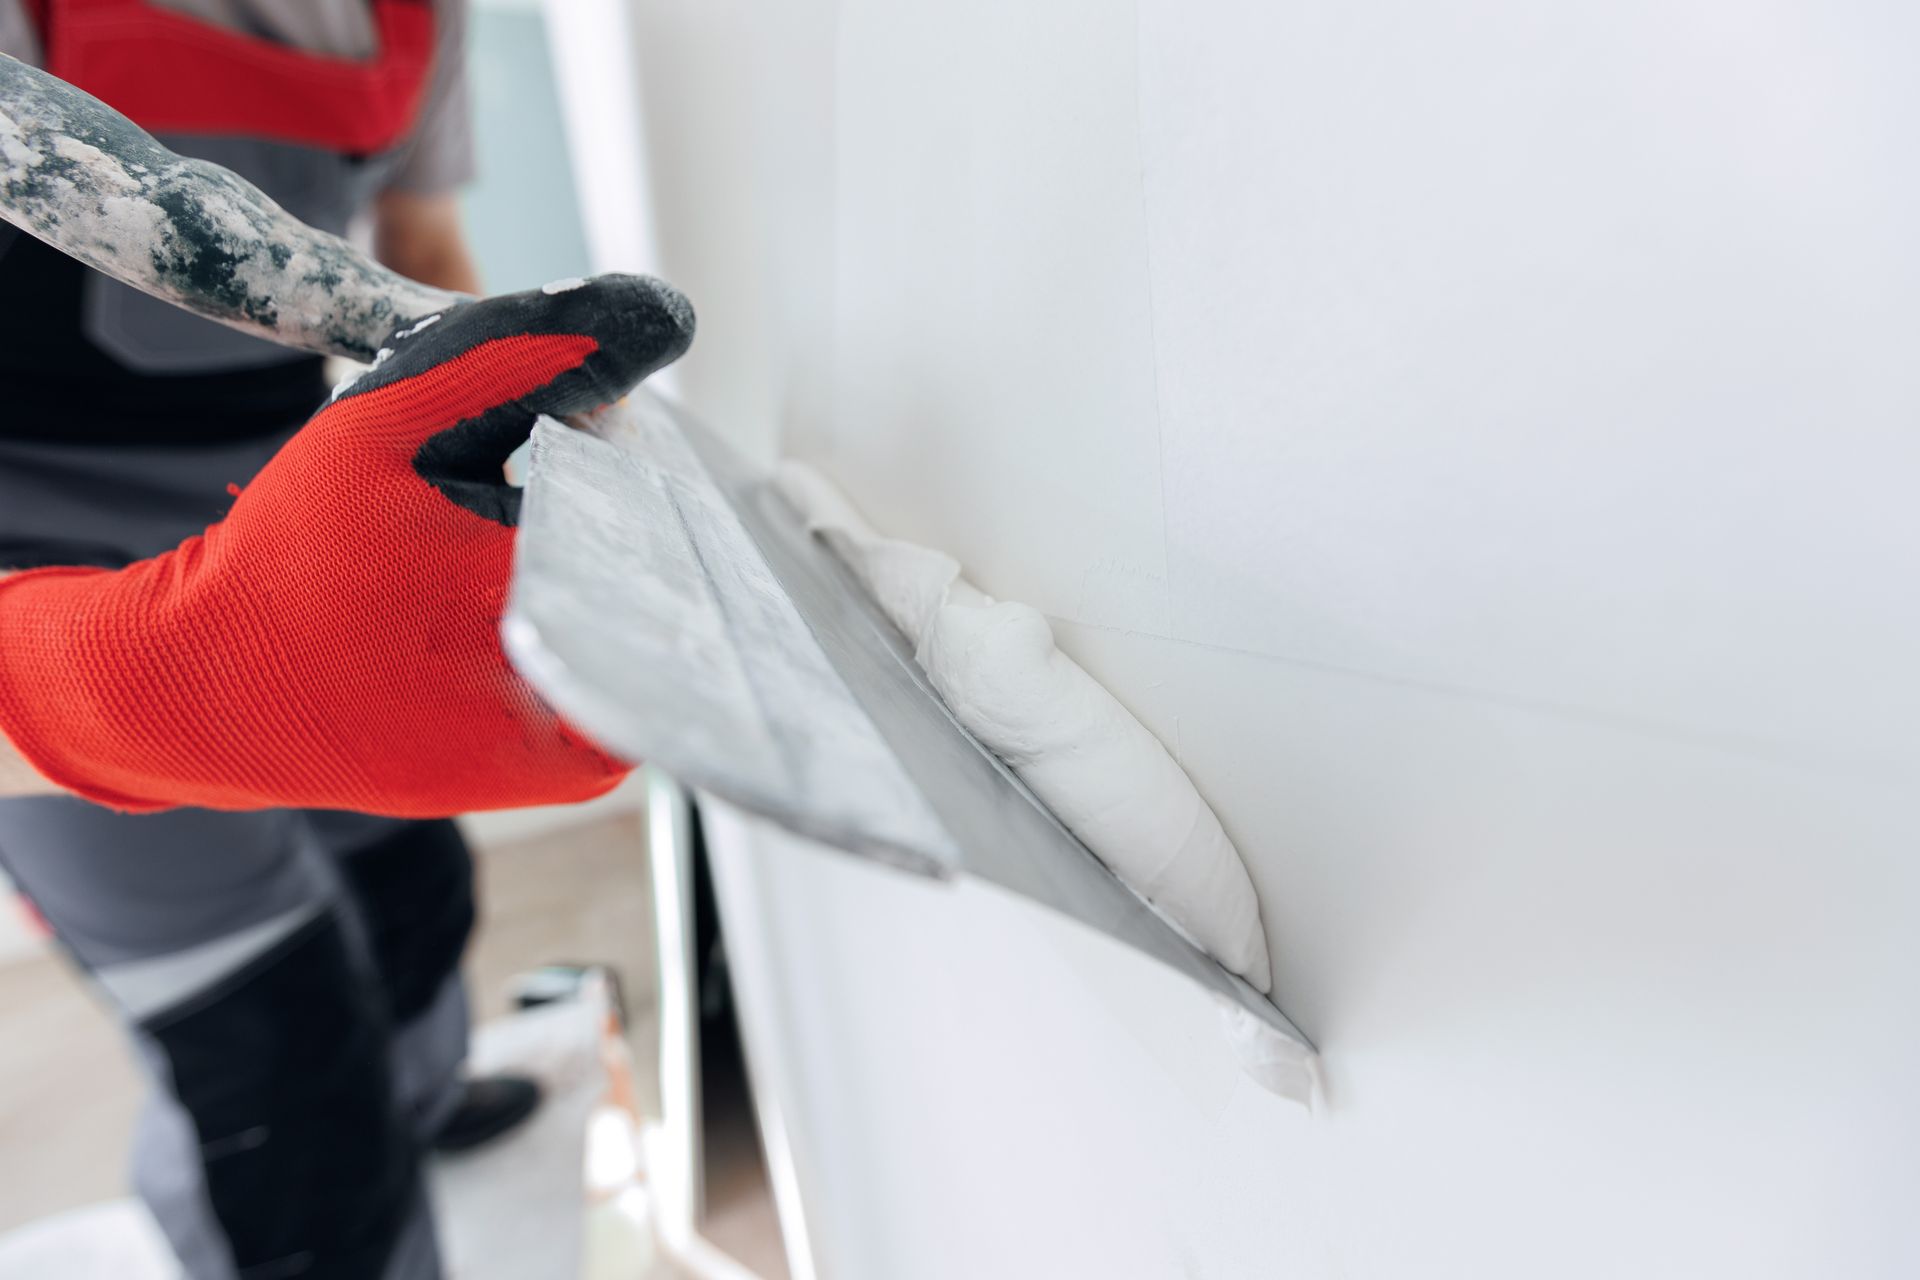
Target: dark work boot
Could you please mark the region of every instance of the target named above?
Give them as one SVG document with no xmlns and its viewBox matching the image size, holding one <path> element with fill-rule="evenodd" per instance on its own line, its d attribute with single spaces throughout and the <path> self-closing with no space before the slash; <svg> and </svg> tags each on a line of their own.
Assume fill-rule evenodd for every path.
<svg viewBox="0 0 1920 1280">
<path fill-rule="evenodd" d="M 518 1126 L 536 1110 L 541 1099 L 541 1089 L 535 1081 L 522 1077 L 504 1074 L 472 1079 L 466 1082 L 463 1098 L 433 1138 L 433 1149 L 443 1153 L 463 1152 L 487 1143 Z"/>
</svg>

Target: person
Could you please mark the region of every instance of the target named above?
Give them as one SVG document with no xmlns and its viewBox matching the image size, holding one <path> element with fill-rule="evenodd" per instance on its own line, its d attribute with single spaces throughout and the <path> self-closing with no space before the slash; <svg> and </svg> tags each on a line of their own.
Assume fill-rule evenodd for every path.
<svg viewBox="0 0 1920 1280">
<path fill-rule="evenodd" d="M 0 590 L 0 864 L 121 1016 L 153 1089 L 134 1141 L 133 1178 L 189 1277 L 436 1277 L 441 1271 L 420 1169 L 423 1149 L 484 1140 L 532 1109 L 528 1082 L 462 1080 L 468 1014 L 457 967 L 474 919 L 471 859 L 448 815 L 467 809 L 580 799 L 608 789 L 628 768 L 577 735 L 508 670 L 496 637 L 518 505 L 498 469 L 538 412 L 566 413 L 613 399 L 683 349 L 691 331 L 651 282 L 611 276 L 572 290 L 466 302 L 389 340 L 394 354 L 329 401 L 320 362 L 210 324 L 118 285 L 9 230 L 0 240 L 0 539 Z M 123 109 L 174 149 L 234 168 L 305 222 L 336 233 L 368 213 L 381 259 L 428 284 L 477 293 L 451 193 L 472 170 L 458 38 L 464 15 L 452 0 L 0 0 L 0 45 Z M 217 95 L 173 117 L 165 79 L 235 86 L 253 114 L 222 119 Z"/>
</svg>

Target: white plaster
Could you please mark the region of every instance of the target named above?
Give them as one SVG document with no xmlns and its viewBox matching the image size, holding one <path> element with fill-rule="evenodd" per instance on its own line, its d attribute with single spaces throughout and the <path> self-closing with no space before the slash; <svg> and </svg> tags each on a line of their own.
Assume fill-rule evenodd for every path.
<svg viewBox="0 0 1920 1280">
<path fill-rule="evenodd" d="M 395 340 L 403 340 L 414 336 L 439 321 L 442 317 L 442 313 L 432 313 L 422 318 L 412 325 L 398 332 L 393 335 Z"/>
<path fill-rule="evenodd" d="M 1027 605 L 981 599 L 964 603 L 947 602 L 936 614 L 920 648 L 930 680 L 962 723 L 1003 758 L 1072 831 L 1133 889 L 1161 910 L 1207 951 L 1263 993 L 1271 988 L 1270 964 L 1256 897 L 1244 863 L 1186 774 L 1154 737 L 1103 687 L 1056 647 L 1044 617 Z"/>
<path fill-rule="evenodd" d="M 95 179 L 127 191 L 139 191 L 142 183 L 129 172 L 129 166 L 123 161 L 108 158 L 99 148 L 71 136 L 63 135 L 54 138 L 54 152 L 59 157 L 87 165 L 91 174 Z"/>
<path fill-rule="evenodd" d="M 1215 997 L 1223 1035 L 1247 1076 L 1270 1092 L 1312 1107 L 1320 1102 L 1319 1056 L 1295 1039 L 1288 1037 L 1241 1005 L 1223 997 Z"/>
<path fill-rule="evenodd" d="M 76 229 L 83 242 L 109 252 L 132 253 L 131 245 L 143 247 L 164 245 L 172 239 L 171 223 L 166 213 L 143 194 L 105 197 L 98 203 L 96 217 Z M 103 174 L 114 174 L 118 170 L 103 166 Z"/>
<path fill-rule="evenodd" d="M 1271 988 L 1271 970 L 1256 895 L 1240 856 L 1184 771 L 1153 735 L 1106 690 L 1055 646 L 1045 618 L 1027 605 L 995 601 L 960 577 L 958 562 L 940 552 L 877 535 L 828 481 L 802 464 L 787 462 L 776 472 L 776 485 L 816 532 L 839 554 L 916 649 L 916 657 L 956 718 L 1008 764 L 1065 825 L 1123 880 L 1223 964 L 1262 992 Z"/>
<path fill-rule="evenodd" d="M 934 616 L 960 577 L 960 564 L 946 553 L 877 534 L 836 488 L 814 469 L 796 461 L 783 461 L 775 470 L 776 487 L 805 521 L 809 531 L 822 538 L 852 570 L 894 624 L 919 649 Z"/>
<path fill-rule="evenodd" d="M 0 171 L 0 177 L 7 181 L 19 181 L 24 175 L 24 171 L 44 163 L 44 156 L 27 143 L 17 122 L 4 112 L 0 112 L 0 159 L 5 161 L 6 168 Z"/>
<path fill-rule="evenodd" d="M 358 382 L 368 371 L 369 366 L 342 361 L 348 365 L 348 371 L 333 384 L 329 394 L 329 403 L 336 400 Z"/>
</svg>

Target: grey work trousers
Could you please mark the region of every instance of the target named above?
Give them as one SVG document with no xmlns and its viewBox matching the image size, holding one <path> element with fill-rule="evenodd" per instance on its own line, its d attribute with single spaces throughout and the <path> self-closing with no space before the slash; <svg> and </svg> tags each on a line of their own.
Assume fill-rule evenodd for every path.
<svg viewBox="0 0 1920 1280">
<path fill-rule="evenodd" d="M 441 1271 L 421 1168 L 425 1141 L 458 1101 L 468 1026 L 458 965 L 473 919 L 471 858 L 454 825 L 310 811 L 117 813 L 73 798 L 0 799 L 0 863 L 122 1020 L 153 1088 L 134 1141 L 133 1179 L 192 1280 L 332 1279 L 436 1280 Z M 174 449 L 75 448 L 0 440 L 0 563 L 110 563 L 158 553 L 219 517 L 229 500 L 225 485 L 248 481 L 280 440 Z"/>
</svg>

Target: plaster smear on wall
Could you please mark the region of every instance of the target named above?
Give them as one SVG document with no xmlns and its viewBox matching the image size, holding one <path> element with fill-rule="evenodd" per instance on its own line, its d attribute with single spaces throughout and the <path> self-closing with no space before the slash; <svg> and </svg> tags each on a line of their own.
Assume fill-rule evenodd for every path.
<svg viewBox="0 0 1920 1280">
<path fill-rule="evenodd" d="M 992 599 L 961 576 L 959 563 L 943 552 L 877 534 L 827 480 L 802 464 L 786 462 L 775 475 L 777 489 L 860 579 L 882 609 L 915 646 L 915 656 L 962 725 L 1005 760 L 1067 827 L 1128 884 L 1220 962 L 1264 993 L 1271 989 L 1270 960 L 1255 893 L 1242 858 L 1186 774 L 1155 737 L 1102 686 L 1055 646 L 1045 617 L 1028 605 Z"/>
</svg>

